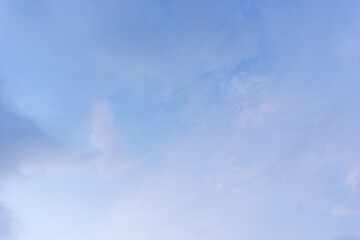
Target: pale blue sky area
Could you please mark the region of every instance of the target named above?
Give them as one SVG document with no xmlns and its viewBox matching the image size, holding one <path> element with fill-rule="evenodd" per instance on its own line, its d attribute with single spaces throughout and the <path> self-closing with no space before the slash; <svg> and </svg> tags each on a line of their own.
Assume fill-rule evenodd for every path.
<svg viewBox="0 0 360 240">
<path fill-rule="evenodd" d="M 61 0 L 0 0 L 0 240 L 265 240 L 360 240 L 360 61 L 360 2 L 355 0 L 303 0 L 291 1 L 273 0 L 245 1 L 217 0 L 198 1 L 130 0 L 79 1 Z"/>
</svg>

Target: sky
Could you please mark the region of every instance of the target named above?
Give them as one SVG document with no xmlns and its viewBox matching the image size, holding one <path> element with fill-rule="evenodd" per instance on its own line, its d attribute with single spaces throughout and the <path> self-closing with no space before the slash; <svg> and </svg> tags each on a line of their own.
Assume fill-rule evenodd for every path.
<svg viewBox="0 0 360 240">
<path fill-rule="evenodd" d="M 0 240 L 260 240 L 360 240 L 360 83 L 360 2 L 356 0 L 220 0 L 175 1 L 171 0 L 78 0 L 0 0 Z"/>
</svg>

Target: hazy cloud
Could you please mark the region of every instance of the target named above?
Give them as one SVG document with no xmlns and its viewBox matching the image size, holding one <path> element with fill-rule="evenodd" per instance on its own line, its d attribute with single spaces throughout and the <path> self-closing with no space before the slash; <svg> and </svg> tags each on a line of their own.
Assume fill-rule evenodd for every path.
<svg viewBox="0 0 360 240">
<path fill-rule="evenodd" d="M 346 183 L 350 186 L 353 191 L 357 191 L 359 186 L 360 179 L 360 175 L 358 167 L 353 167 L 355 168 L 351 169 L 347 177 L 347 181 Z"/>
<path fill-rule="evenodd" d="M 135 161 L 131 161 L 126 155 L 126 152 L 124 148 L 123 139 L 115 123 L 114 116 L 110 107 L 110 102 L 103 100 L 98 100 L 92 105 L 91 122 L 92 131 L 90 137 L 90 144 L 98 151 L 89 159 L 94 162 L 101 174 L 107 177 L 113 177 L 125 171 L 133 165 Z"/>
<path fill-rule="evenodd" d="M 0 238 L 4 240 L 8 240 L 13 239 L 13 233 L 11 225 L 12 221 L 12 217 L 10 215 L 9 211 L 6 209 L 1 205 L 0 206 Z"/>
<path fill-rule="evenodd" d="M 1 50 L 0 62 L 2 74 L 8 77 L 5 90 L 17 110 L 4 102 L 0 106 L 0 177 L 17 172 L 32 174 L 29 178 L 9 179 L 2 194 L 6 206 L 14 210 L 30 227 L 20 235 L 25 240 L 46 240 L 58 237 L 71 240 L 123 239 L 240 239 L 330 239 L 353 240 L 358 228 L 359 168 L 360 113 L 356 106 L 360 105 L 359 84 L 359 3 L 353 0 L 335 1 L 315 0 L 289 1 L 283 0 L 237 1 L 233 0 L 191 1 L 108 0 L 102 1 L 40 1 L 31 2 L 2 0 L 0 12 Z M 48 132 L 71 146 L 53 154 Z M 0 232 L 8 233 L 10 219 L 6 210 L 0 208 Z M 147 161 L 133 160 L 132 155 L 139 156 Z M 16 112 L 27 113 L 26 117 Z"/>
</svg>

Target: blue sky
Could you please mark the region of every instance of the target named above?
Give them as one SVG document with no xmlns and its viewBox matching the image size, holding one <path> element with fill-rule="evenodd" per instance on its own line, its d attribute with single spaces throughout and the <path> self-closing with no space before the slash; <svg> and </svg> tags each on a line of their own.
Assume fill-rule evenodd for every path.
<svg viewBox="0 0 360 240">
<path fill-rule="evenodd" d="M 0 239 L 9 240 L 169 240 L 239 240 L 287 239 L 328 240 L 360 240 L 360 232 L 360 82 L 360 2 L 353 0 L 336 1 L 308 0 L 286 1 L 279 0 L 239 1 L 226 0 L 188 1 L 119 0 L 89 1 L 0 0 Z"/>
</svg>

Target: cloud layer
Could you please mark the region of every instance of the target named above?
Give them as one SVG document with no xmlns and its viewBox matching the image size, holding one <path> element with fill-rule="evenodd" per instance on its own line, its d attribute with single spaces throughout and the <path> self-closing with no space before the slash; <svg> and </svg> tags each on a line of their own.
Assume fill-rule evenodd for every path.
<svg viewBox="0 0 360 240">
<path fill-rule="evenodd" d="M 65 1 L 37 1 L 32 4 L 5 0 L 0 2 L 0 31 L 4 37 L 0 41 L 0 71 L 3 79 L 0 109 L 0 200 L 6 207 L 0 207 L 0 237 L 17 236 L 19 240 L 179 239 L 235 240 L 240 238 L 252 240 L 269 239 L 356 239 L 360 236 L 359 205 L 360 113 L 356 107 L 360 102 L 360 60 L 359 3 L 353 0 L 342 1 L 304 0 L 291 2 L 279 0 L 243 1 L 182 1 L 114 0 L 81 2 Z"/>
</svg>

